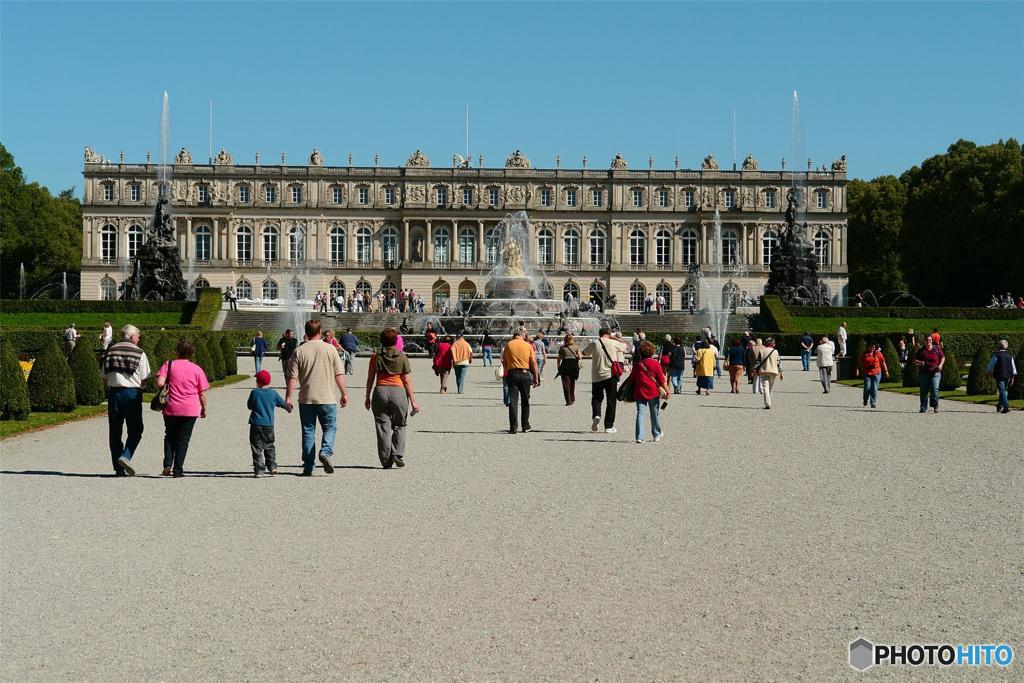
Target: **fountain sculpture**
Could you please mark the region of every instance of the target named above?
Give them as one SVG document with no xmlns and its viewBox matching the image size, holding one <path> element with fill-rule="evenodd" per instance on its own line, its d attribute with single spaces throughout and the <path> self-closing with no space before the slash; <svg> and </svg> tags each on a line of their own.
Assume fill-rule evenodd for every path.
<svg viewBox="0 0 1024 683">
<path fill-rule="evenodd" d="M 158 196 L 152 219 L 147 227 L 145 240 L 132 260 L 132 271 L 120 287 L 122 299 L 184 300 L 189 293 L 180 266 L 180 256 L 171 215 L 170 184 L 168 175 L 167 154 L 169 123 L 168 94 L 164 91 L 161 125 L 161 146 L 162 162 L 158 184 Z"/>
<path fill-rule="evenodd" d="M 822 305 L 822 292 L 817 272 L 817 262 L 806 236 L 807 224 L 797 225 L 797 213 L 799 202 L 796 191 L 790 191 L 787 208 L 785 214 L 785 227 L 782 232 L 777 250 L 773 252 L 767 286 L 765 290 L 766 294 L 776 294 L 786 305 Z"/>
</svg>

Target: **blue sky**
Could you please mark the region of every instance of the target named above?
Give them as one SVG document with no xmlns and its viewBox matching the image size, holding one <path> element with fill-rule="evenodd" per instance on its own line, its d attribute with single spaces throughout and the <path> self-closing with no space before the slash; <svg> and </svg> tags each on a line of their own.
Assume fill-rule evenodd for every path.
<svg viewBox="0 0 1024 683">
<path fill-rule="evenodd" d="M 518 147 L 538 166 L 578 166 L 584 153 L 593 167 L 606 168 L 617 151 L 640 169 L 654 155 L 656 167 L 672 168 L 675 155 L 690 169 L 712 152 L 725 168 L 732 162 L 732 111 L 736 108 L 738 158 L 752 152 L 764 168 L 777 168 L 783 156 L 792 167 L 791 92 L 799 90 L 803 169 L 809 155 L 818 166 L 846 153 L 853 178 L 898 173 L 963 137 L 982 143 L 1024 135 L 1024 3 L 820 3 L 462 2 L 295 3 L 5 2 L 0 3 L 0 138 L 29 176 L 54 190 L 81 186 L 82 148 L 87 144 L 113 160 L 123 148 L 129 161 L 143 161 L 147 148 L 157 154 L 162 91 L 170 91 L 172 149 L 188 146 L 197 162 L 207 157 L 209 100 L 214 100 L 214 146 L 225 146 L 239 163 L 251 163 L 258 150 L 264 163 L 277 163 L 284 151 L 290 163 L 303 163 L 315 145 L 330 163 L 371 165 L 377 152 L 385 165 L 400 165 L 417 146 L 444 167 L 464 146 L 464 110 L 470 105 L 471 152 L 496 167 Z"/>
</svg>

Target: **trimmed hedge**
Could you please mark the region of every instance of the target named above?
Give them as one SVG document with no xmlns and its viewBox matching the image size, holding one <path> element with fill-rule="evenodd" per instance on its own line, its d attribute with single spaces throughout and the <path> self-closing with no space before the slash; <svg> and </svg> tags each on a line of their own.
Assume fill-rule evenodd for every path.
<svg viewBox="0 0 1024 683">
<path fill-rule="evenodd" d="M 210 330 L 221 308 L 223 300 L 221 288 L 199 288 L 197 292 L 196 302 L 192 302 L 194 307 L 190 317 L 189 321 L 192 326 L 205 330 Z"/>
<path fill-rule="evenodd" d="M 797 326 L 787 307 L 781 301 L 777 295 L 763 295 L 760 300 L 760 310 L 761 326 L 773 329 L 782 333 L 794 333 L 798 332 Z"/>
<path fill-rule="evenodd" d="M 31 405 L 22 370 L 14 350 L 10 343 L 3 339 L 0 343 L 0 418 L 22 420 L 26 419 L 31 414 Z"/>
<path fill-rule="evenodd" d="M 74 409 L 76 404 L 75 382 L 71 370 L 63 353 L 58 346 L 56 340 L 52 340 L 36 359 L 29 377 L 27 388 L 32 410 L 42 412 L 68 412 Z"/>
<path fill-rule="evenodd" d="M 991 395 L 997 393 L 996 381 L 993 376 L 987 372 L 987 367 L 991 354 L 983 347 L 979 347 L 972 360 L 971 366 L 967 378 L 966 389 L 967 395 Z"/>
<path fill-rule="evenodd" d="M 993 320 L 1013 320 L 1024 319 L 1024 309 L 991 309 L 980 307 L 866 307 L 833 307 L 810 306 L 806 307 L 795 307 L 786 310 L 795 317 L 856 318 L 915 318 Z"/>
<path fill-rule="evenodd" d="M 226 376 L 234 375 L 238 373 L 236 349 L 236 346 L 231 344 L 227 336 L 223 335 L 218 335 L 220 348 L 223 356 Z"/>
<path fill-rule="evenodd" d="M 1010 399 L 1024 399 L 1024 346 L 1021 346 L 1015 357 L 1015 362 L 1018 375 L 1015 380 L 1013 385 L 1009 388 L 1008 394 Z"/>
<path fill-rule="evenodd" d="M 143 312 L 182 312 L 184 317 L 184 311 L 195 307 L 187 305 L 191 302 L 159 301 L 111 301 L 43 299 L 13 300 L 0 300 L 0 310 L 6 313 L 64 313 L 93 312 L 97 313 L 110 312 L 124 313 Z"/>
<path fill-rule="evenodd" d="M 200 342 L 207 347 L 207 352 L 210 358 L 213 376 L 207 378 L 211 380 L 219 380 L 226 377 L 226 371 L 224 357 L 219 341 L 215 336 L 207 335 L 203 335 Z"/>
<path fill-rule="evenodd" d="M 90 345 L 85 343 L 84 337 L 76 345 L 67 359 L 74 380 L 76 401 L 78 405 L 97 405 L 104 401 L 104 387 L 96 353 Z"/>
<path fill-rule="evenodd" d="M 920 386 L 920 367 L 913 362 L 913 361 L 921 347 L 915 344 L 909 351 L 908 360 L 903 370 L 903 386 L 916 388 Z"/>
<path fill-rule="evenodd" d="M 193 361 L 201 367 L 209 381 L 216 380 L 216 375 L 215 368 L 213 364 L 213 360 L 210 355 L 208 346 L 202 338 L 193 338 L 193 343 L 196 349 Z"/>
</svg>

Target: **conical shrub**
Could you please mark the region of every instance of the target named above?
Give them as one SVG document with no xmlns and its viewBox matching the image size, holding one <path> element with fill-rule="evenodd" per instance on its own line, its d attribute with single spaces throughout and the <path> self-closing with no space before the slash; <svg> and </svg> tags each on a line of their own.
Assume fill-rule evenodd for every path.
<svg viewBox="0 0 1024 683">
<path fill-rule="evenodd" d="M 31 414 L 31 406 L 23 373 L 12 345 L 5 338 L 0 345 L 0 418 L 7 419 L 24 420 Z"/>
<path fill-rule="evenodd" d="M 850 346 L 851 350 L 849 357 L 851 364 L 851 377 L 861 377 L 860 360 L 863 355 L 867 350 L 866 340 L 862 337 L 857 337 Z"/>
<path fill-rule="evenodd" d="M 910 349 L 907 362 L 903 372 L 903 387 L 919 387 L 920 379 L 920 367 L 913 362 L 921 347 L 916 344 Z"/>
<path fill-rule="evenodd" d="M 951 351 L 945 351 L 945 361 L 942 370 L 940 382 L 940 390 L 949 391 L 959 389 L 962 383 L 961 372 L 955 354 Z"/>
<path fill-rule="evenodd" d="M 139 345 L 145 354 L 151 367 L 151 372 L 150 377 L 143 381 L 143 389 L 146 393 L 155 391 L 155 377 L 160 365 L 157 356 L 157 348 L 163 335 L 157 332 L 143 332 L 141 336 Z"/>
<path fill-rule="evenodd" d="M 892 382 L 902 382 L 903 376 L 902 368 L 899 361 L 899 356 L 895 346 L 889 337 L 882 342 L 882 352 L 889 372 L 887 381 Z"/>
<path fill-rule="evenodd" d="M 1016 369 L 1018 373 L 1013 385 L 1009 389 L 1008 393 L 1010 399 L 1024 399 L 1024 346 L 1017 353 L 1015 359 Z"/>
<path fill-rule="evenodd" d="M 238 371 L 236 351 L 234 346 L 229 339 L 227 335 L 219 335 L 219 343 L 223 354 L 226 376 L 236 375 Z"/>
<path fill-rule="evenodd" d="M 216 377 L 212 358 L 210 357 L 209 348 L 202 337 L 198 336 L 192 340 L 196 350 L 193 361 L 201 367 L 209 380 L 213 381 Z"/>
<path fill-rule="evenodd" d="M 213 369 L 214 375 L 208 379 L 223 379 L 226 375 L 226 371 L 223 353 L 219 343 L 215 336 L 211 334 L 207 334 L 203 340 L 207 348 Z"/>
<path fill-rule="evenodd" d="M 972 395 L 991 395 L 997 392 L 995 379 L 987 371 L 987 367 L 991 354 L 988 353 L 983 345 L 978 348 L 973 358 L 970 369 L 968 373 L 966 387 L 967 394 Z"/>
<path fill-rule="evenodd" d="M 71 370 L 63 353 L 58 346 L 55 339 L 51 339 L 48 344 L 36 359 L 29 377 L 27 388 L 32 410 L 40 412 L 67 412 L 73 410 L 76 404 L 75 382 Z"/>
<path fill-rule="evenodd" d="M 176 358 L 176 345 L 179 340 L 177 336 L 170 333 L 161 335 L 158 341 L 154 353 L 154 358 L 150 358 L 150 362 L 153 368 L 154 375 L 160 367 L 166 362 Z"/>
<path fill-rule="evenodd" d="M 76 345 L 67 359 L 74 380 L 76 401 L 80 405 L 97 405 L 104 400 L 104 388 L 96 354 L 90 343 L 85 342 L 91 335 L 86 335 Z"/>
</svg>

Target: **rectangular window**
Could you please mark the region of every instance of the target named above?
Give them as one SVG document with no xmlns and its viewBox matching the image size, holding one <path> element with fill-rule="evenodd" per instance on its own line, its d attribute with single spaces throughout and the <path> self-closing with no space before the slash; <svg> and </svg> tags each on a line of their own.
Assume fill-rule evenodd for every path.
<svg viewBox="0 0 1024 683">
<path fill-rule="evenodd" d="M 249 190 L 248 186 L 243 185 L 239 187 L 238 193 L 238 197 L 239 203 L 249 203 Z"/>
<path fill-rule="evenodd" d="M 684 208 L 693 208 L 695 204 L 695 192 L 692 190 L 685 190 L 684 193 Z"/>
<path fill-rule="evenodd" d="M 822 209 L 826 208 L 827 204 L 827 194 L 823 191 L 818 191 L 817 194 L 817 208 Z"/>
<path fill-rule="evenodd" d="M 114 196 L 113 184 L 107 183 L 102 186 L 103 190 L 102 196 L 104 201 L 112 201 Z"/>
<path fill-rule="evenodd" d="M 384 195 L 385 200 L 385 204 L 390 205 L 395 204 L 395 198 L 396 196 L 394 187 L 386 187 Z"/>
<path fill-rule="evenodd" d="M 734 208 L 736 204 L 735 199 L 735 190 L 727 190 L 724 195 L 725 203 L 725 208 Z"/>
<path fill-rule="evenodd" d="M 268 203 L 272 203 L 276 202 L 276 188 L 269 184 L 266 188 L 266 200 Z"/>
<path fill-rule="evenodd" d="M 659 190 L 658 197 L 658 202 L 659 206 L 664 208 L 669 206 L 669 193 L 667 189 Z"/>
<path fill-rule="evenodd" d="M 500 197 L 498 188 L 489 188 L 488 192 L 489 194 L 489 204 L 492 206 L 498 206 L 499 204 Z"/>
<path fill-rule="evenodd" d="M 472 206 L 473 202 L 473 192 L 472 188 L 463 188 L 462 193 L 462 200 L 464 205 L 468 206 Z"/>
<path fill-rule="evenodd" d="M 632 197 L 632 207 L 642 207 L 642 199 L 643 199 L 641 190 L 635 189 L 631 191 Z"/>
<path fill-rule="evenodd" d="M 570 207 L 576 207 L 576 192 L 573 188 L 566 191 L 566 205 Z"/>
<path fill-rule="evenodd" d="M 358 188 L 358 200 L 359 204 L 365 205 L 369 203 L 369 190 L 366 186 L 362 186 Z"/>
<path fill-rule="evenodd" d="M 593 189 L 591 193 L 592 195 L 592 202 L 593 206 L 597 207 L 601 207 L 603 204 L 603 192 L 599 189 Z"/>
<path fill-rule="evenodd" d="M 338 204 L 342 203 L 343 196 L 343 192 L 341 186 L 332 186 L 332 199 L 333 203 Z"/>
<path fill-rule="evenodd" d="M 770 209 L 775 208 L 776 204 L 776 196 L 774 190 L 765 190 L 765 207 Z"/>
<path fill-rule="evenodd" d="M 204 185 L 199 185 L 197 189 L 197 196 L 199 204 L 205 204 L 209 202 L 209 191 L 208 186 Z"/>
<path fill-rule="evenodd" d="M 447 188 L 443 187 L 439 187 L 436 192 L 437 194 L 437 207 L 445 207 L 448 202 L 447 192 Z"/>
<path fill-rule="evenodd" d="M 540 201 L 541 205 L 547 207 L 551 205 L 551 193 L 549 189 L 540 189 Z"/>
<path fill-rule="evenodd" d="M 291 199 L 292 203 L 302 203 L 302 188 L 299 186 L 291 186 Z"/>
<path fill-rule="evenodd" d="M 136 202 L 140 201 L 141 197 L 141 188 L 139 184 L 131 184 L 130 187 L 130 197 L 131 201 Z"/>
</svg>

